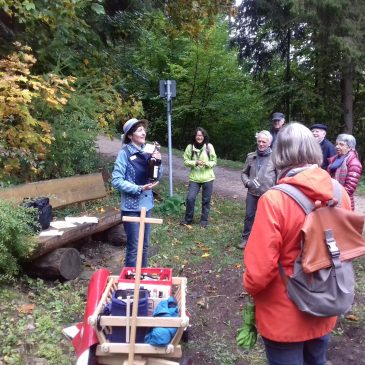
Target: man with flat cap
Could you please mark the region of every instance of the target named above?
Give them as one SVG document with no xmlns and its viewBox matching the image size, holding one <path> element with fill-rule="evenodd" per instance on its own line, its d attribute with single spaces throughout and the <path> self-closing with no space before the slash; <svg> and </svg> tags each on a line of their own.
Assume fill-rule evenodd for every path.
<svg viewBox="0 0 365 365">
<path fill-rule="evenodd" d="M 270 147 L 272 148 L 274 147 L 277 136 L 278 133 L 285 123 L 285 116 L 283 113 L 279 112 L 274 112 L 271 117 L 272 127 L 270 130 L 270 132 L 272 136 L 273 137 L 272 142 Z"/>
<path fill-rule="evenodd" d="M 327 139 L 326 140 L 327 126 L 324 124 L 318 123 L 310 126 L 309 130 L 310 129 L 314 137 L 318 142 L 320 145 L 322 151 L 323 157 L 322 169 L 327 170 L 327 168 L 329 164 L 329 158 L 335 155 L 336 155 L 336 150 L 333 144 Z"/>
</svg>

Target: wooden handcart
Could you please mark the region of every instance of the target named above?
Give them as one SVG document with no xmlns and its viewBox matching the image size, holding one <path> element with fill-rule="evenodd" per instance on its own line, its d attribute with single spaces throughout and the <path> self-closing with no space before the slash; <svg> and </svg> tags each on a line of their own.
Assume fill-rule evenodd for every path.
<svg viewBox="0 0 365 365">
<path fill-rule="evenodd" d="M 95 329 L 99 342 L 96 349 L 96 355 L 99 365 L 180 365 L 175 359 L 180 359 L 182 355 L 181 345 L 179 343 L 184 331 L 189 323 L 189 318 L 186 313 L 186 293 L 187 279 L 182 277 L 172 277 L 172 294 L 176 299 L 178 303 L 179 313 L 179 317 L 149 317 L 137 315 L 138 305 L 133 305 L 131 316 L 110 316 L 102 315 L 104 307 L 112 301 L 112 293 L 117 289 L 119 276 L 109 276 L 106 288 L 100 301 L 93 314 L 90 316 L 88 321 Z M 167 346 L 159 347 L 143 343 L 135 343 L 137 327 L 176 327 L 177 331 L 171 342 Z M 145 223 L 162 223 L 161 219 L 146 218 L 146 210 L 143 208 L 141 212 L 141 217 L 122 217 L 127 221 L 138 221 L 140 224 L 137 259 L 135 283 L 134 288 L 134 303 L 139 303 L 139 298 L 140 280 L 142 256 L 143 242 Z M 108 334 L 112 331 L 114 326 L 125 327 L 130 334 L 129 343 L 115 342 L 108 341 Z"/>
</svg>

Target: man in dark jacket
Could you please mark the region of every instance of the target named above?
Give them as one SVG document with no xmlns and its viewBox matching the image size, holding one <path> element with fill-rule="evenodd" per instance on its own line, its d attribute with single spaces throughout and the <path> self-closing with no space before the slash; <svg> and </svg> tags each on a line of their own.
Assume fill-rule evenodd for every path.
<svg viewBox="0 0 365 365">
<path fill-rule="evenodd" d="M 236 246 L 241 249 L 245 248 L 249 235 L 251 231 L 255 216 L 258 202 L 260 196 L 276 183 L 276 171 L 271 161 L 271 155 L 272 151 L 270 147 L 272 140 L 272 136 L 269 131 L 264 130 L 256 134 L 257 144 L 257 150 L 248 154 L 241 174 L 241 178 L 244 185 L 248 190 L 246 200 L 246 212 L 244 222 L 244 227 L 242 235 L 242 242 Z"/>
<path fill-rule="evenodd" d="M 278 133 L 285 123 L 285 116 L 283 113 L 279 112 L 274 112 L 271 117 L 272 127 L 270 130 L 270 132 L 272 136 L 271 148 L 273 148 L 274 147 L 277 136 Z"/>
<path fill-rule="evenodd" d="M 323 162 L 321 166 L 326 171 L 329 163 L 329 158 L 335 155 L 336 155 L 336 150 L 334 146 L 329 140 L 325 138 L 326 136 L 327 130 L 327 126 L 323 124 L 318 123 L 310 126 L 309 130 L 310 129 L 313 135 L 320 145 L 322 151 L 323 157 Z"/>
</svg>

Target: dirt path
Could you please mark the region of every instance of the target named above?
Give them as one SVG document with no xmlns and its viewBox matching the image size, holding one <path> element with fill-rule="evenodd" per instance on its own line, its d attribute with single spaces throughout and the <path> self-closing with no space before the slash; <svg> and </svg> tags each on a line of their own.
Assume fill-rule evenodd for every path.
<svg viewBox="0 0 365 365">
<path fill-rule="evenodd" d="M 232 169 L 217 166 L 214 171 L 215 171 L 216 179 L 214 183 L 214 191 L 219 196 L 238 200 L 244 202 L 246 195 L 246 190 L 243 186 L 240 177 L 240 171 Z M 98 136 L 96 143 L 100 153 L 103 155 L 111 158 L 116 156 L 120 148 L 121 144 L 119 139 L 110 140 L 110 137 Z M 172 161 L 173 171 L 173 181 L 186 182 L 188 181 L 188 174 L 189 170 L 184 166 L 182 158 L 173 155 Z M 355 199 L 356 210 L 361 213 L 365 213 L 365 197 L 357 195 Z M 166 153 L 162 153 L 162 158 L 164 165 L 164 175 L 167 180 L 168 178 L 168 157 Z"/>
</svg>

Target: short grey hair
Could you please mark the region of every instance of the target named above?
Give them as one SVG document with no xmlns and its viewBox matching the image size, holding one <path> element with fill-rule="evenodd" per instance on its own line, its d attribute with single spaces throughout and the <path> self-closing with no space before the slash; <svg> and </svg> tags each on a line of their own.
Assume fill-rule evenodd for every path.
<svg viewBox="0 0 365 365">
<path fill-rule="evenodd" d="M 273 139 L 273 138 L 270 132 L 266 130 L 263 130 L 255 134 L 256 139 L 260 138 L 259 137 L 259 136 L 263 136 L 268 139 L 269 144 L 271 144 L 271 143 Z"/>
<path fill-rule="evenodd" d="M 355 149 L 356 145 L 356 141 L 355 137 L 349 134 L 341 134 L 337 136 L 336 141 L 336 142 L 339 141 L 345 142 L 348 146 L 349 148 L 354 149 Z"/>
<path fill-rule="evenodd" d="M 316 164 L 321 166 L 323 160 L 323 156 L 320 145 L 314 137 L 311 131 L 307 127 L 300 123 L 292 122 L 283 127 L 278 134 L 272 156 L 272 160 L 275 167 L 279 170 L 290 167 L 295 167 L 307 164 Z"/>
</svg>

